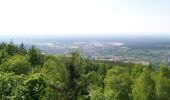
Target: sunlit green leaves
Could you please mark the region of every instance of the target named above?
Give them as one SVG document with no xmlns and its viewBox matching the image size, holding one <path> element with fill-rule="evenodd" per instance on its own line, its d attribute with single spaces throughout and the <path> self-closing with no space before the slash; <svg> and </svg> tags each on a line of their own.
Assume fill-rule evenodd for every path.
<svg viewBox="0 0 170 100">
<path fill-rule="evenodd" d="M 151 73 L 149 69 L 150 68 L 144 68 L 143 72 L 135 82 L 133 88 L 133 92 L 132 90 L 134 100 L 155 100 L 155 85 L 154 81 L 151 77 Z"/>
<path fill-rule="evenodd" d="M 20 55 L 16 55 L 12 57 L 5 62 L 2 63 L 0 67 L 0 70 L 4 72 L 9 72 L 14 73 L 18 75 L 23 74 L 28 74 L 31 70 L 31 66 L 29 62 L 27 61 L 26 57 Z"/>
</svg>

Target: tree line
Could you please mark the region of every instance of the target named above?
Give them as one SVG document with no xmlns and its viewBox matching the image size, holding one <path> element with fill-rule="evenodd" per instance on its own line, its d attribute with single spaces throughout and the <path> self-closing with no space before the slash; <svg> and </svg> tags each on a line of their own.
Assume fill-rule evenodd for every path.
<svg viewBox="0 0 170 100">
<path fill-rule="evenodd" d="M 17 46 L 12 42 L 8 44 L 6 43 L 0 43 L 0 99 L 5 100 L 170 100 L 170 68 L 167 66 L 160 65 L 160 67 L 156 69 L 152 68 L 151 65 L 147 66 L 145 65 L 129 63 L 117 62 L 111 62 L 97 61 L 89 59 L 83 58 L 78 52 L 74 52 L 59 56 L 50 55 L 46 54 L 42 54 L 40 50 L 33 46 L 28 50 L 26 50 L 24 44 Z"/>
</svg>

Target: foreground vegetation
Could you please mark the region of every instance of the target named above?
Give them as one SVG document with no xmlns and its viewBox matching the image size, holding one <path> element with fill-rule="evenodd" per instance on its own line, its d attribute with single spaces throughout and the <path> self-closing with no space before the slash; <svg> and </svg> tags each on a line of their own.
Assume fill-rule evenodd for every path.
<svg viewBox="0 0 170 100">
<path fill-rule="evenodd" d="M 170 68 L 165 66 L 161 66 L 157 69 L 151 68 L 151 65 L 147 66 L 136 64 L 126 64 L 119 62 L 105 62 L 95 61 L 83 58 L 77 53 L 72 53 L 62 56 L 43 55 L 40 50 L 36 49 L 33 45 L 27 52 L 23 44 L 16 46 L 11 42 L 10 44 L 2 43 L 0 45 L 0 99 L 5 100 L 170 100 Z"/>
</svg>

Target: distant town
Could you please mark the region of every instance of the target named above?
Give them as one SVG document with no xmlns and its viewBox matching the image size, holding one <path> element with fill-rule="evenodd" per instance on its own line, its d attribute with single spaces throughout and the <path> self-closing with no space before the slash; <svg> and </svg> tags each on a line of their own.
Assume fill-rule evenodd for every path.
<svg viewBox="0 0 170 100">
<path fill-rule="evenodd" d="M 165 63 L 169 65 L 170 59 L 170 49 L 168 49 L 169 47 L 170 42 L 168 40 L 165 44 L 167 45 L 162 45 L 162 42 L 156 41 L 157 42 L 152 42 L 152 41 L 147 43 L 143 42 L 125 42 L 119 41 L 121 42 L 115 41 L 104 41 L 99 40 L 93 41 L 45 41 L 41 40 L 43 41 L 36 41 L 26 42 L 25 45 L 27 49 L 34 45 L 38 48 L 41 49 L 43 54 L 47 54 L 59 56 L 57 55 L 64 55 L 65 53 L 72 52 L 79 52 L 83 57 L 92 59 L 96 60 L 107 61 L 119 61 L 127 63 L 132 62 L 132 63 L 143 64 L 147 65 L 151 63 L 159 65 L 157 64 L 159 63 Z M 19 41 L 18 43 L 15 44 L 19 44 Z"/>
</svg>

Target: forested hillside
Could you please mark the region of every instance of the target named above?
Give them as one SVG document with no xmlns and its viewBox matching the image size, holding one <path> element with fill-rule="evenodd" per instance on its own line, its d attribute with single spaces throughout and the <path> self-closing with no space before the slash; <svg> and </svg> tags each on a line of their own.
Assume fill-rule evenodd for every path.
<svg viewBox="0 0 170 100">
<path fill-rule="evenodd" d="M 33 46 L 28 50 L 26 50 L 23 43 L 19 46 L 15 46 L 12 42 L 10 44 L 2 43 L 0 45 L 0 100 L 170 100 L 170 68 L 166 66 L 160 65 L 160 67 L 156 69 L 153 69 L 150 64 L 149 66 L 137 64 L 117 62 L 108 62 L 96 61 L 84 58 L 80 54 L 75 52 L 71 53 L 61 56 L 56 56 L 44 54 L 39 50 Z"/>
</svg>

